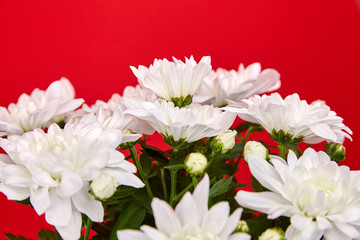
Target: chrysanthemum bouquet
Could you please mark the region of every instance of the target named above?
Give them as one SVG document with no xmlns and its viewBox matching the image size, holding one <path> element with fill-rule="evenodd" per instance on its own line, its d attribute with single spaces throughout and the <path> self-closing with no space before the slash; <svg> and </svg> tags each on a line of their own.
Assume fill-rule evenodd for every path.
<svg viewBox="0 0 360 240">
<path fill-rule="evenodd" d="M 245 67 L 241 64 L 237 71 L 221 69 L 211 70 L 210 57 L 204 57 L 197 63 L 192 57 L 183 61 L 156 60 L 149 66 L 130 67 L 140 83 L 135 87 L 127 86 L 122 95 L 114 94 L 108 102 L 98 101 L 92 106 L 86 105 L 82 99 L 76 99 L 71 83 L 65 78 L 54 82 L 44 91 L 35 88 L 31 95 L 22 94 L 17 103 L 0 109 L 0 146 L 6 152 L 0 156 L 0 190 L 8 199 L 31 205 L 39 215 L 44 214 L 47 222 L 55 227 L 57 232 L 39 231 L 39 239 L 90 239 L 151 240 L 228 240 L 257 239 L 360 239 L 360 173 L 336 163 L 344 159 L 344 148 L 342 144 L 345 138 L 351 139 L 351 130 L 344 125 L 342 119 L 323 102 L 319 101 L 309 104 L 294 94 L 283 99 L 279 94 L 260 95 L 280 88 L 280 74 L 272 69 L 261 70 L 260 64 L 255 63 Z M 246 161 L 252 174 L 251 190 L 244 192 L 245 185 L 237 182 L 236 176 L 247 169 L 239 169 L 239 161 Z M 264 130 L 271 136 L 254 142 L 251 135 Z M 311 146 L 325 141 L 325 151 L 316 151 Z M 25 239 L 8 234 L 8 239 Z"/>
</svg>

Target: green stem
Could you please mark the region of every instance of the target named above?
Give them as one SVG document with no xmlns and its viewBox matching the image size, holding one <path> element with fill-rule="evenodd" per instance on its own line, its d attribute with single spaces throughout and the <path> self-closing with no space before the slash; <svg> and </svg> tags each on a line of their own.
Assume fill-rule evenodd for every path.
<svg viewBox="0 0 360 240">
<path fill-rule="evenodd" d="M 170 171 L 171 177 L 171 185 L 170 200 L 170 204 L 172 207 L 175 202 L 176 191 L 177 177 L 177 170 L 173 171 Z"/>
<path fill-rule="evenodd" d="M 166 182 L 165 177 L 165 169 L 163 167 L 160 169 L 161 175 L 161 179 L 162 185 L 164 196 L 165 201 L 168 201 L 168 195 Z"/>
<path fill-rule="evenodd" d="M 216 154 L 214 153 L 216 152 L 211 152 L 211 153 L 208 159 L 209 159 L 208 162 L 207 167 L 208 169 L 211 165 L 214 159 Z"/>
<path fill-rule="evenodd" d="M 84 238 L 84 240 L 88 240 L 89 238 L 90 231 L 92 226 L 92 222 L 90 218 L 88 216 L 86 222 L 85 226 L 86 228 Z"/>
<path fill-rule="evenodd" d="M 175 201 L 178 201 L 188 190 L 194 186 L 192 182 L 191 184 L 190 184 L 177 195 L 176 194 Z"/>
<path fill-rule="evenodd" d="M 244 156 L 242 155 L 244 154 L 240 154 L 240 155 L 237 159 L 237 161 L 235 161 L 235 166 L 233 166 L 237 169 L 240 162 Z"/>
<path fill-rule="evenodd" d="M 193 178 L 192 176 L 192 181 L 195 189 L 195 187 L 196 187 L 198 183 L 198 179 L 194 176 Z"/>
<path fill-rule="evenodd" d="M 286 146 L 281 144 L 278 145 L 279 153 L 280 157 L 286 160 Z"/>
<path fill-rule="evenodd" d="M 237 133 L 237 137 L 238 137 L 240 141 L 244 143 L 244 138 L 239 134 L 241 133 Z"/>
<path fill-rule="evenodd" d="M 249 137 L 252 132 L 253 127 L 249 127 L 249 128 L 244 138 L 243 139 L 243 143 L 245 143 Z"/>
<path fill-rule="evenodd" d="M 173 165 L 181 163 L 179 161 L 179 149 L 175 147 L 174 146 L 173 151 L 170 161 L 170 165 Z"/>
<path fill-rule="evenodd" d="M 150 198 L 151 199 L 153 198 L 153 194 L 148 181 L 148 178 L 146 177 L 141 165 L 140 161 L 138 157 L 137 152 L 134 146 L 133 145 L 130 149 L 132 155 L 141 178 L 145 185 L 147 191 Z"/>
</svg>

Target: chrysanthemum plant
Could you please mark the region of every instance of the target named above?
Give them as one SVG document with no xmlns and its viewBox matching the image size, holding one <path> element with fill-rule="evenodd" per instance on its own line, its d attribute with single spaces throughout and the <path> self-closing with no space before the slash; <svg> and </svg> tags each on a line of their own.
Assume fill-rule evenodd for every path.
<svg viewBox="0 0 360 240">
<path fill-rule="evenodd" d="M 175 240 L 305 239 L 360 239 L 360 173 L 337 163 L 345 158 L 342 142 L 352 134 L 340 117 L 321 101 L 309 104 L 294 94 L 283 99 L 278 93 L 264 94 L 280 88 L 280 74 L 272 69 L 261 70 L 260 64 L 254 63 L 245 68 L 241 63 L 238 71 L 221 69 L 212 72 L 209 57 L 203 57 L 198 63 L 192 57 L 183 61 L 156 60 L 149 66 L 130 67 L 140 83 L 135 87 L 127 86 L 122 96 L 115 94 L 108 102 L 98 101 L 92 106 L 85 105 L 82 99 L 75 99 L 74 89 L 66 78 L 54 82 L 44 91 L 35 89 L 31 95 L 22 94 L 17 103 L 0 109 L 0 146 L 7 153 L 0 156 L 0 191 L 12 200 L 31 205 L 39 215 L 44 214 L 47 222 L 55 227 L 56 232 L 43 230 L 39 232 L 39 239 L 66 239 Z M 246 161 L 252 174 L 252 191 L 242 190 L 245 185 L 237 182 L 237 175 L 246 170 L 239 167 L 240 161 Z M 252 133 L 265 130 L 271 136 L 265 140 L 254 141 Z M 324 151 L 315 151 L 311 145 L 327 141 Z M 8 233 L 7 239 L 26 239 Z M 241 118 L 240 125 L 235 126 L 234 121 L 237 116 Z"/>
</svg>

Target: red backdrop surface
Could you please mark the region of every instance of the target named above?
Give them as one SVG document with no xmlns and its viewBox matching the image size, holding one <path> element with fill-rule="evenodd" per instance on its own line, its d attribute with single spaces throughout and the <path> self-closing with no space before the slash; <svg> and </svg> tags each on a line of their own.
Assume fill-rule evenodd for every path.
<svg viewBox="0 0 360 240">
<path fill-rule="evenodd" d="M 136 80 L 129 68 L 130 65 L 150 65 L 154 59 L 174 56 L 181 59 L 185 56 L 193 55 L 197 61 L 204 55 L 211 55 L 213 68 L 222 67 L 229 69 L 236 68 L 241 61 L 247 65 L 256 61 L 260 62 L 264 68 L 276 68 L 281 74 L 282 86 L 279 92 L 284 96 L 296 92 L 304 99 L 310 102 L 319 99 L 325 100 L 329 106 L 343 118 L 345 123 L 354 131 L 353 142 L 346 141 L 347 159 L 343 162 L 355 170 L 360 169 L 360 163 L 357 152 L 360 147 L 358 88 L 360 45 L 360 15 L 359 6 L 355 0 L 306 0 L 300 1 L 238 0 L 220 1 L 198 0 L 172 1 L 158 0 L 148 1 L 144 0 L 130 1 L 111 0 L 105 1 L 85 0 L 39 1 L 0 0 L 0 69 L 1 89 L 0 106 L 6 106 L 12 102 L 16 102 L 19 95 L 24 92 L 29 94 L 35 86 L 44 89 L 52 82 L 64 76 L 70 79 L 76 89 L 77 97 L 83 97 L 89 104 L 98 99 L 108 100 L 115 91 L 121 94 L 126 85 L 136 85 Z M 0 240 L 5 232 L 11 232 L 36 239 L 36 232 L 41 228 L 52 228 L 46 224 L 43 216 L 39 217 L 30 207 L 6 200 L 5 196 L 0 193 Z"/>
</svg>

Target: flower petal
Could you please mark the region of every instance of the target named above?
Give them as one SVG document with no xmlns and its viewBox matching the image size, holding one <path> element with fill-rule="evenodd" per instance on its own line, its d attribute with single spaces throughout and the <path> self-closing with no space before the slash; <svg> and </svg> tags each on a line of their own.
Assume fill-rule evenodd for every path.
<svg viewBox="0 0 360 240">
<path fill-rule="evenodd" d="M 220 233 L 224 227 L 228 219 L 230 210 L 229 203 L 227 202 L 219 202 L 210 209 L 207 213 L 203 219 L 202 223 L 202 227 L 203 231 L 211 233 L 216 236 L 220 234 Z"/>
<path fill-rule="evenodd" d="M 117 232 L 117 236 L 119 240 L 150 240 L 150 238 L 146 236 L 143 232 L 136 230 L 120 230 L 118 231 Z"/>
<path fill-rule="evenodd" d="M 69 223 L 68 224 L 64 226 L 60 226 L 56 225 L 55 226 L 56 229 L 64 240 L 76 240 L 80 238 L 81 229 L 82 221 L 80 212 L 77 212 L 79 211 L 73 209 L 71 214 L 71 218 Z"/>
<path fill-rule="evenodd" d="M 154 240 L 169 240 L 169 238 L 164 234 L 158 230 L 152 227 L 145 225 L 144 225 L 139 228 L 146 234 L 146 235 L 149 239 Z M 136 240 L 138 240 L 137 238 Z"/>
<path fill-rule="evenodd" d="M 168 203 L 157 198 L 154 198 L 151 204 L 154 216 L 156 226 L 160 231 L 166 233 L 170 237 L 172 233 L 180 231 L 181 227 L 180 222 L 176 215 L 174 211 L 169 205 Z"/>
<path fill-rule="evenodd" d="M 31 203 L 38 215 L 40 215 L 44 213 L 50 205 L 50 202 L 49 191 L 48 187 L 40 187 L 36 189 L 35 188 L 31 188 L 31 194 L 30 199 Z"/>
<path fill-rule="evenodd" d="M 67 226 L 70 222 L 72 219 L 72 205 L 69 197 L 64 197 L 58 196 L 54 190 L 50 190 L 49 194 L 51 205 L 46 211 L 45 214 L 46 221 L 50 224 L 54 225 L 55 226 Z"/>
<path fill-rule="evenodd" d="M 79 191 L 82 187 L 83 185 L 83 181 L 80 176 L 70 171 L 64 171 L 61 177 L 61 181 L 59 187 L 57 188 L 57 192 L 59 195 L 60 196 L 64 197 L 68 197 L 73 195 Z"/>
<path fill-rule="evenodd" d="M 188 225 L 193 226 L 200 226 L 200 220 L 198 216 L 196 203 L 193 197 L 190 193 L 190 192 L 185 193 L 185 194 L 177 205 L 175 211 L 176 214 L 181 223 L 182 226 Z"/>
<path fill-rule="evenodd" d="M 72 201 L 74 204 L 75 208 L 86 215 L 94 222 L 102 222 L 103 220 L 104 214 L 104 210 L 102 205 L 100 201 L 95 200 L 95 198 L 90 194 L 89 193 L 89 187 L 86 183 L 80 191 L 71 197 Z"/>
<path fill-rule="evenodd" d="M 208 210 L 208 206 L 209 190 L 210 184 L 209 177 L 206 173 L 205 175 L 201 181 L 199 183 L 195 189 L 193 193 L 193 196 L 197 206 L 199 216 L 199 219 L 203 219 Z"/>
<path fill-rule="evenodd" d="M 252 174 L 263 186 L 272 191 L 282 193 L 283 184 L 280 175 L 270 163 L 256 154 L 252 154 L 248 155 L 248 161 L 250 169 Z"/>
<path fill-rule="evenodd" d="M 294 212 L 294 208 L 292 205 L 292 203 L 286 200 L 280 195 L 276 193 L 270 192 L 263 192 L 255 193 L 243 191 L 239 191 L 235 197 L 235 199 L 239 204 L 241 206 L 259 211 L 264 213 L 269 214 L 269 218 L 274 219 L 281 215 L 286 216 L 291 216 Z"/>
</svg>

